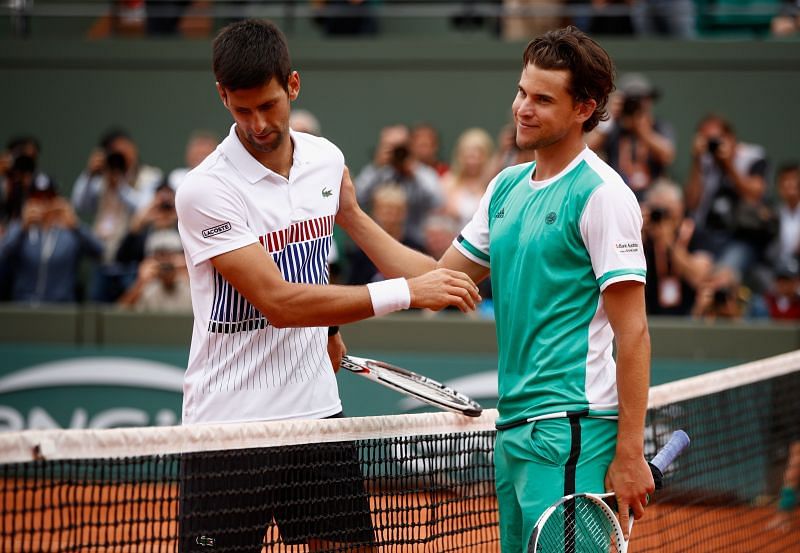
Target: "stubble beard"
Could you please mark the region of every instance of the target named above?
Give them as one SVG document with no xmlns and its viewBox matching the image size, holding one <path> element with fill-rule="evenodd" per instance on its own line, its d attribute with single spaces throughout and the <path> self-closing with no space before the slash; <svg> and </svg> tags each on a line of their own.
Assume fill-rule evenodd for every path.
<svg viewBox="0 0 800 553">
<path fill-rule="evenodd" d="M 263 153 L 272 153 L 279 149 L 283 141 L 285 136 L 283 132 L 278 132 L 276 137 L 271 143 L 265 144 L 256 140 L 251 134 L 247 133 L 247 141 L 254 150 Z"/>
</svg>

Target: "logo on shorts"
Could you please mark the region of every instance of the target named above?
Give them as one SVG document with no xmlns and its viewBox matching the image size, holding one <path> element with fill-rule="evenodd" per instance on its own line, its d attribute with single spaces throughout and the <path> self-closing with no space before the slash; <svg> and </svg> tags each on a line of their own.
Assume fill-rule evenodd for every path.
<svg viewBox="0 0 800 553">
<path fill-rule="evenodd" d="M 227 222 L 220 225 L 203 230 L 202 234 L 204 238 L 208 238 L 231 230 L 232 226 L 229 222 Z"/>
<path fill-rule="evenodd" d="M 615 248 L 618 254 L 623 254 L 638 253 L 641 245 L 637 242 L 623 242 L 615 242 Z"/>
<path fill-rule="evenodd" d="M 332 196 L 333 193 L 331 189 L 322 188 L 322 197 L 326 197 L 325 198 Z"/>
<path fill-rule="evenodd" d="M 495 218 L 503 218 L 505 214 L 504 212 L 504 208 L 502 208 L 496 213 Z"/>
<path fill-rule="evenodd" d="M 547 225 L 551 225 L 556 222 L 557 218 L 557 214 L 553 211 L 552 211 L 547 214 L 545 218 L 545 222 Z"/>
<path fill-rule="evenodd" d="M 195 541 L 199 545 L 205 547 L 214 547 L 215 543 L 215 539 L 211 537 L 205 536 L 198 536 Z"/>
</svg>

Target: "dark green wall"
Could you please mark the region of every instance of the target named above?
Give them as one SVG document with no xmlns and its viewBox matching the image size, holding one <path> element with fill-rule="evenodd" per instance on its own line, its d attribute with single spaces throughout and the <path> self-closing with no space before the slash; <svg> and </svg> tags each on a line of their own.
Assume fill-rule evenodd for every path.
<svg viewBox="0 0 800 553">
<path fill-rule="evenodd" d="M 0 39 L 0 141 L 21 132 L 36 134 L 44 144 L 43 164 L 68 190 L 100 134 L 113 123 L 127 127 L 140 144 L 142 159 L 166 169 L 181 165 L 186 138 L 193 129 L 206 128 L 224 135 L 229 127 L 229 116 L 215 97 L 207 41 L 82 40 L 37 38 L 26 41 Z M 340 146 L 356 171 L 366 162 L 380 126 L 399 121 L 431 120 L 442 129 L 447 153 L 460 130 L 480 125 L 495 134 L 509 116 L 523 45 L 503 43 L 481 34 L 464 34 L 442 40 L 431 38 L 327 41 L 297 37 L 290 38 L 294 62 L 302 77 L 302 91 L 296 106 L 310 109 L 321 119 L 324 134 Z M 742 139 L 764 144 L 775 162 L 800 157 L 796 129 L 800 128 L 800 113 L 795 102 L 800 92 L 800 42 L 702 42 L 604 41 L 621 71 L 645 71 L 664 94 L 657 111 L 674 124 L 678 140 L 678 158 L 674 173 L 681 180 L 686 173 L 692 130 L 702 114 L 716 110 L 732 117 Z"/>
<path fill-rule="evenodd" d="M 53 308 L 33 308 L 6 304 L 0 307 L 0 344 L 35 343 L 50 345 L 106 346 L 183 347 L 188 351 L 191 338 L 192 317 L 187 315 L 138 314 L 111 308 L 77 307 Z M 800 349 L 800 324 L 718 322 L 712 324 L 680 318 L 651 318 L 650 325 L 653 357 L 665 359 L 749 361 Z M 450 353 L 495 355 L 497 351 L 494 322 L 472 319 L 456 314 L 441 314 L 433 318 L 414 313 L 403 313 L 343 326 L 343 334 L 349 347 L 354 351 L 364 350 L 405 351 L 417 353 Z"/>
</svg>

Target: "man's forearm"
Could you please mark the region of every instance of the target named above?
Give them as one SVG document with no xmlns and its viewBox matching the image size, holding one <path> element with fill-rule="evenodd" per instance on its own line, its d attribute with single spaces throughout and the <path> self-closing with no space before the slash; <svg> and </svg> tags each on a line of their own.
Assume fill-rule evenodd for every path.
<svg viewBox="0 0 800 553">
<path fill-rule="evenodd" d="M 436 262 L 433 258 L 399 243 L 385 231 L 362 210 L 339 223 L 347 233 L 364 252 L 376 266 L 382 274 L 388 278 L 401 277 L 414 277 L 436 268 Z"/>
<path fill-rule="evenodd" d="M 644 425 L 648 400 L 650 359 L 650 338 L 645 325 L 641 334 L 618 337 L 617 374 L 617 384 L 619 400 L 619 427 L 617 445 L 617 454 L 640 456 L 643 453 Z"/>
</svg>

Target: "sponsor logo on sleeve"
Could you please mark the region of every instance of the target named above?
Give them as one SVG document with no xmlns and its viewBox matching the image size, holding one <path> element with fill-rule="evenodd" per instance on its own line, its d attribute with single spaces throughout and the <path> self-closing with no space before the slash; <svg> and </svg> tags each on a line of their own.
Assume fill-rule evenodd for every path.
<svg viewBox="0 0 800 553">
<path fill-rule="evenodd" d="M 635 241 L 619 241 L 615 243 L 615 248 L 618 254 L 629 254 L 638 253 L 640 250 L 640 243 Z"/>
<path fill-rule="evenodd" d="M 204 238 L 209 238 L 231 230 L 232 226 L 229 222 L 225 222 L 225 223 L 209 228 L 203 230 L 202 234 Z"/>
</svg>

